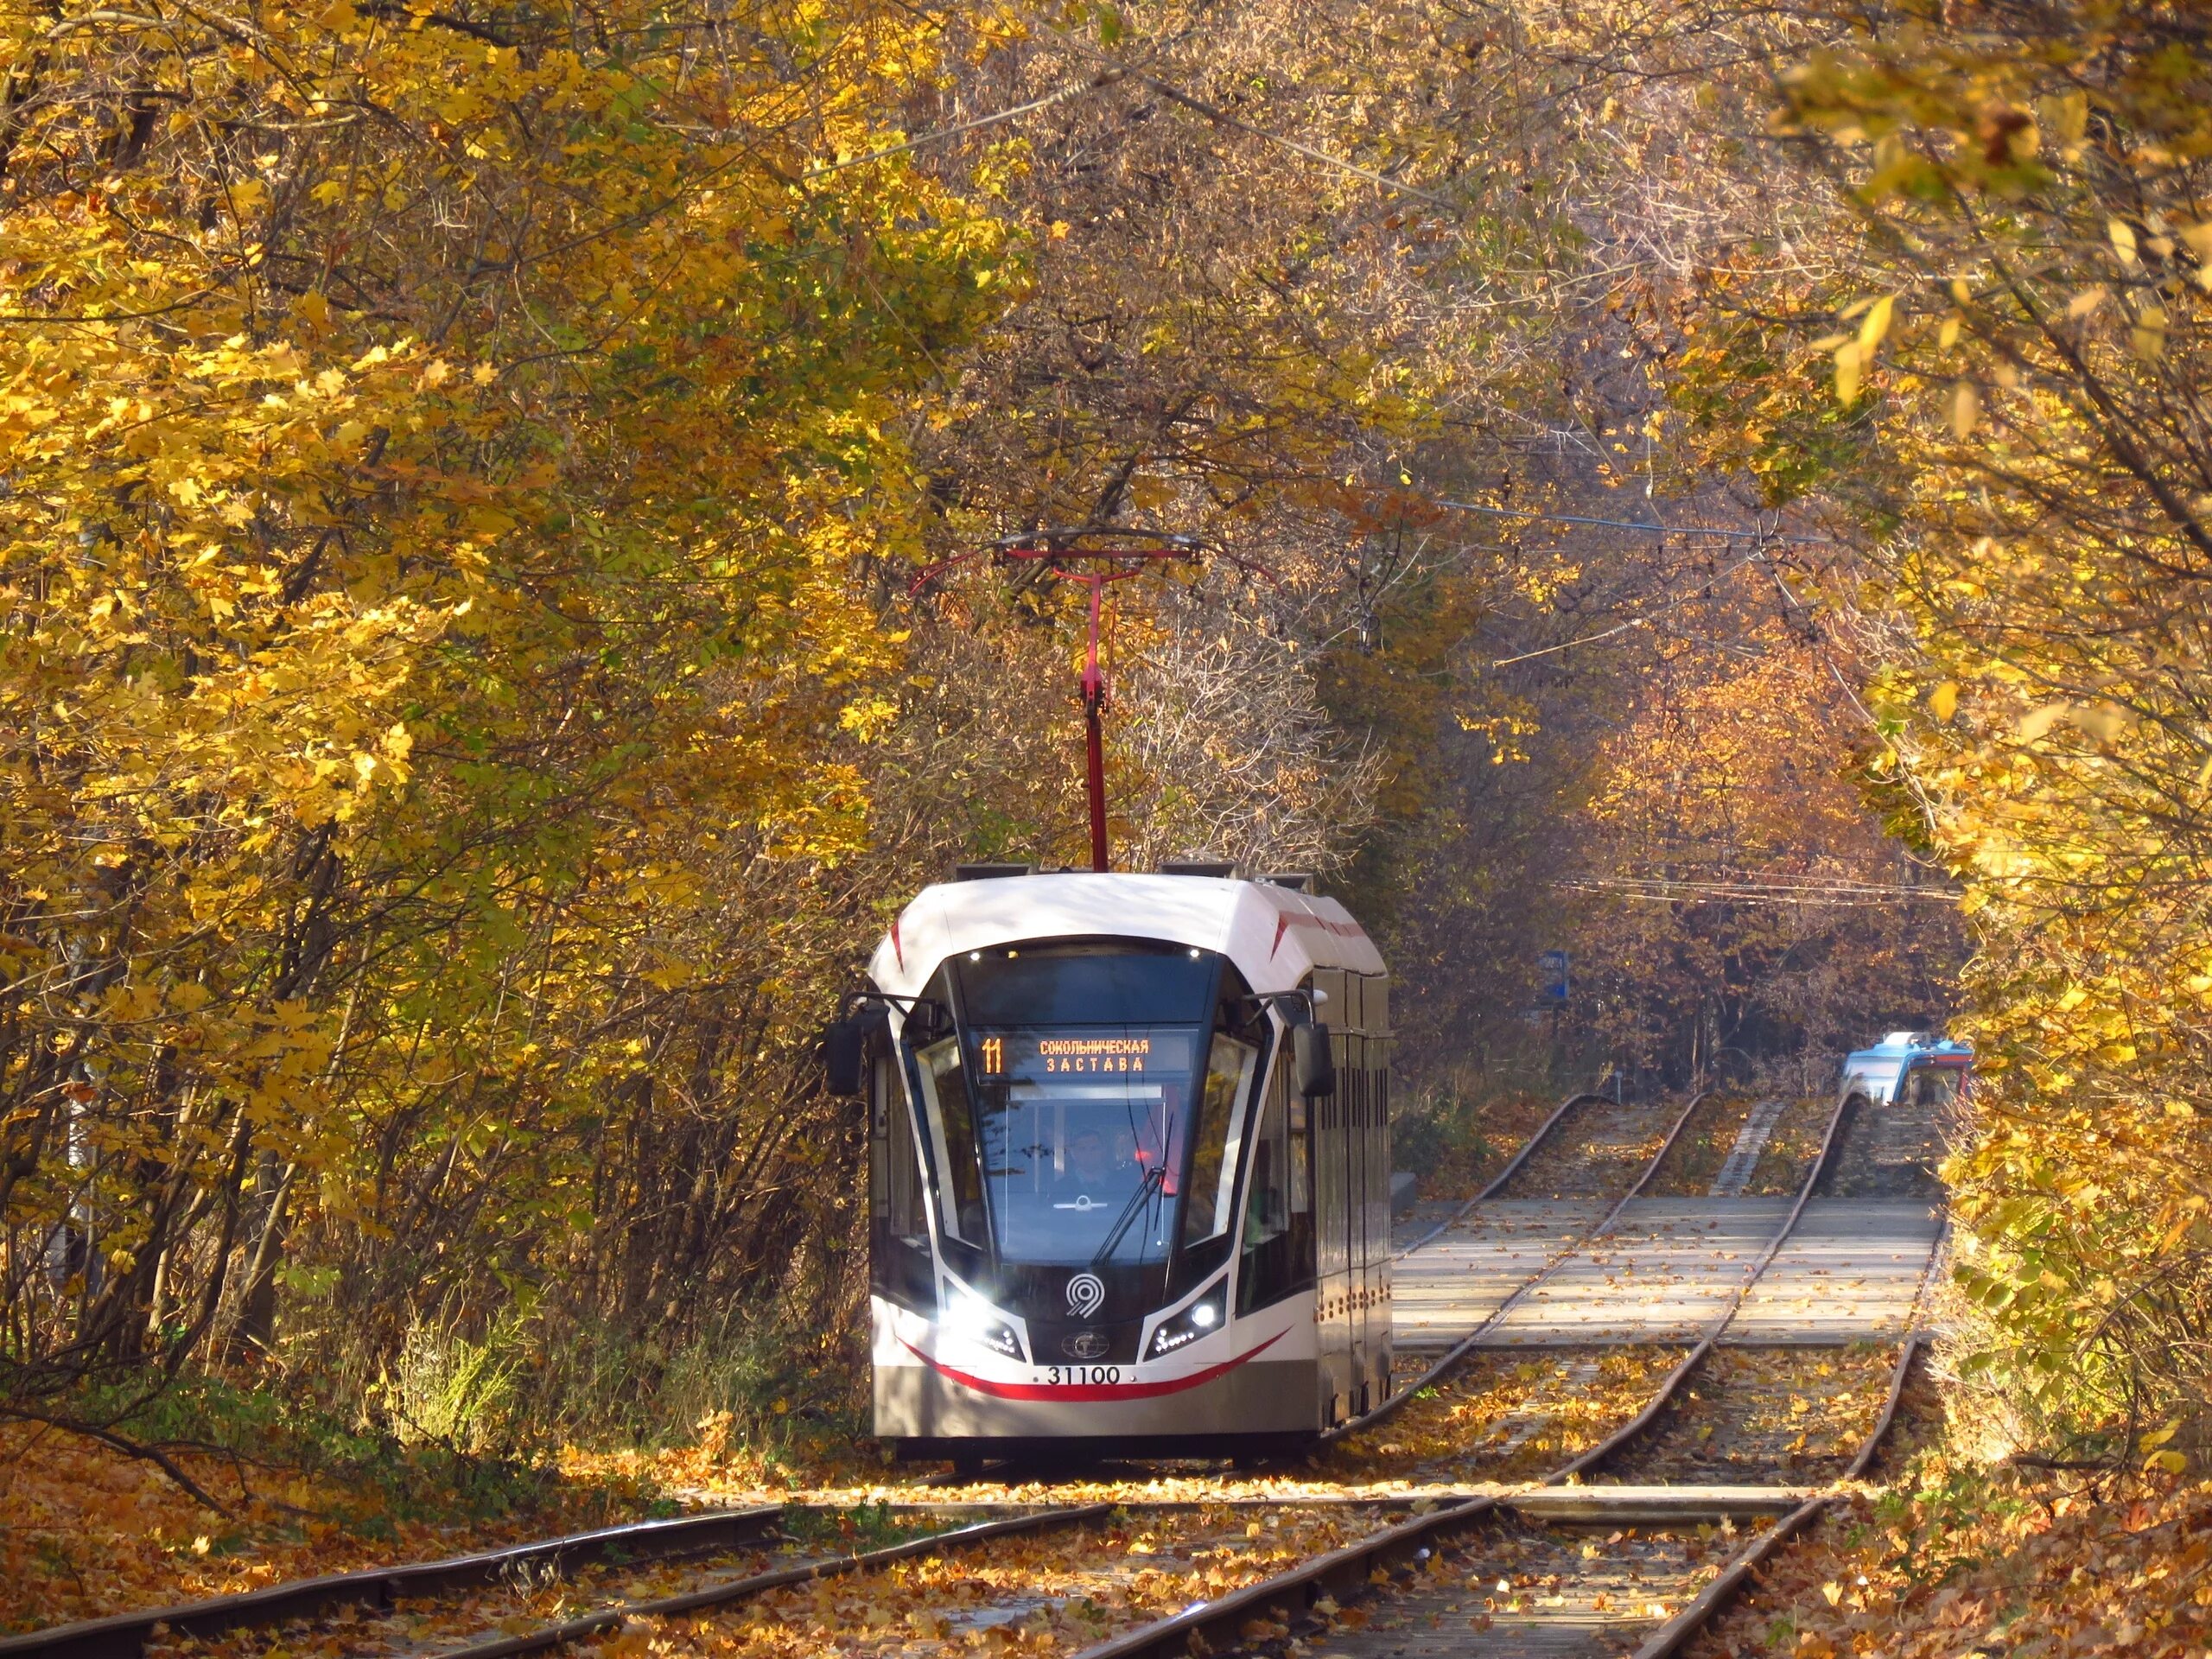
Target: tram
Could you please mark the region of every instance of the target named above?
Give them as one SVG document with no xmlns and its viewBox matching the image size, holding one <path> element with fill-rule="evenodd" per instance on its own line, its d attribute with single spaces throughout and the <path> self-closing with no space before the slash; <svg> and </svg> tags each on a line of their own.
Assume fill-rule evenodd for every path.
<svg viewBox="0 0 2212 1659">
<path fill-rule="evenodd" d="M 1922 1032 L 1890 1032 L 1877 1045 L 1846 1056 L 1840 1095 L 1862 1096 L 1873 1105 L 1946 1109 L 1966 1095 L 1974 1054 L 1970 1045 Z"/>
<path fill-rule="evenodd" d="M 896 1456 L 976 1466 L 986 1455 L 1262 1455 L 1297 1446 L 1375 1406 L 1390 1389 L 1389 1015 L 1387 973 L 1376 947 L 1344 907 L 1293 876 L 1245 880 L 1211 864 L 1140 873 L 1027 873 L 1019 867 L 963 867 L 957 880 L 926 887 L 894 921 L 823 1049 L 832 1091 L 863 1098 L 868 1122 L 874 1429 Z"/>
</svg>

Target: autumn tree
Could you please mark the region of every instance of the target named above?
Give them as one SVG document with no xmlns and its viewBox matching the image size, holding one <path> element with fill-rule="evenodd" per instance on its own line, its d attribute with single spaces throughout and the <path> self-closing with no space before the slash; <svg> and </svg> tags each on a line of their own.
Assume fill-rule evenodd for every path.
<svg viewBox="0 0 2212 1659">
<path fill-rule="evenodd" d="M 853 752 L 880 721 L 897 648 L 851 571 L 911 551 L 919 496 L 895 426 L 928 350 L 954 346 L 989 313 L 1010 252 L 1006 228 L 888 156 L 897 108 L 938 63 L 932 31 L 899 7 L 844 9 L 834 28 L 803 9 L 418 11 L 343 4 L 319 9 L 17 11 L 0 42 L 7 375 L 0 836 L 0 1164 L 7 1396 L 24 1410 L 96 1366 L 270 1341 L 270 1286 L 308 1248 L 288 1297 L 296 1329 L 343 1345 L 394 1341 L 410 1319 L 482 1319 L 486 1294 L 565 1296 L 594 1317 L 652 1319 L 751 1275 L 803 1276 L 840 1228 L 778 1172 L 835 1142 L 806 1135 L 798 1033 L 819 1015 L 809 972 L 844 925 L 834 868 L 866 836 Z"/>
<path fill-rule="evenodd" d="M 2200 1414 L 2205 1389 L 2205 818 L 2202 420 L 2207 34 L 2196 9 L 2162 4 L 2037 6 L 1989 4 L 1759 7 L 1746 17 L 1733 67 L 1710 70 L 1770 122 L 1733 130 L 1742 194 L 1764 207 L 1703 249 L 1691 303 L 1668 321 L 1680 405 L 1700 420 L 1701 454 L 1826 520 L 1867 556 L 1852 625 L 1879 671 L 1868 700 L 1883 741 L 1869 758 L 1896 826 L 1957 874 L 1979 945 L 1967 982 L 1983 1078 L 1978 1141 L 1953 1169 L 1971 1231 L 1966 1281 L 1990 1322 L 1976 1362 L 2015 1411 L 2018 1434 L 2087 1434 L 2113 1457 L 2167 1456 L 2166 1430 Z"/>
</svg>

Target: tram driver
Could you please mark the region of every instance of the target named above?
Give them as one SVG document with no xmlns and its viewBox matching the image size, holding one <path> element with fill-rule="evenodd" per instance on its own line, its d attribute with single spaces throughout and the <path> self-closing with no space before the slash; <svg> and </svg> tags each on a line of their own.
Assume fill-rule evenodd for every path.
<svg viewBox="0 0 2212 1659">
<path fill-rule="evenodd" d="M 1103 1198 L 1116 1183 L 1111 1180 L 1112 1172 L 1103 1137 L 1096 1128 L 1084 1128 L 1076 1133 L 1069 1143 L 1066 1163 L 1058 1183 L 1067 1193 L 1085 1193 L 1096 1199 Z"/>
</svg>

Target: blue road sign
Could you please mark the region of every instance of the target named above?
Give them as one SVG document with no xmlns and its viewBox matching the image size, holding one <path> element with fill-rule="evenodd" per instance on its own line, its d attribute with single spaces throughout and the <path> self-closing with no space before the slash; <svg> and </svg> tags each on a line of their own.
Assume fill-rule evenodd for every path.
<svg viewBox="0 0 2212 1659">
<path fill-rule="evenodd" d="M 1564 1004 L 1568 1001 L 1570 986 L 1570 954 L 1564 950 L 1548 950 L 1540 954 L 1538 960 L 1540 973 L 1539 997 L 1542 1002 L 1552 1005 Z"/>
</svg>

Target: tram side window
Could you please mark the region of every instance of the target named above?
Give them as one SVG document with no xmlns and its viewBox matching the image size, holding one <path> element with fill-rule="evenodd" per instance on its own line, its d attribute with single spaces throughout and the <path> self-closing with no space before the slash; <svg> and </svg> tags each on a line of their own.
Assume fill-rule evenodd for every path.
<svg viewBox="0 0 2212 1659">
<path fill-rule="evenodd" d="M 872 1255 L 875 1291 L 918 1306 L 934 1294 L 934 1279 L 918 1149 L 894 1061 L 886 1054 L 875 1061 L 872 1097 L 874 1205 Z"/>
<path fill-rule="evenodd" d="M 1293 1101 L 1281 1059 L 1255 1139 L 1245 1216 L 1238 1295 L 1240 1314 L 1262 1307 L 1313 1284 L 1314 1236 L 1305 1100 Z"/>
<path fill-rule="evenodd" d="M 1183 1243 L 1185 1247 L 1225 1233 L 1231 1226 L 1236 1176 L 1242 1150 L 1243 1107 L 1249 1096 L 1258 1050 L 1218 1032 L 1213 1037 L 1193 1141 L 1190 1187 L 1184 1214 Z"/>
<path fill-rule="evenodd" d="M 944 1218 L 947 1232 L 968 1243 L 982 1245 L 987 1239 L 982 1180 L 976 1157 L 975 1119 L 957 1038 L 949 1038 L 917 1054 L 935 1160 L 944 1177 L 942 1191 L 950 1197 L 950 1212 Z"/>
</svg>

